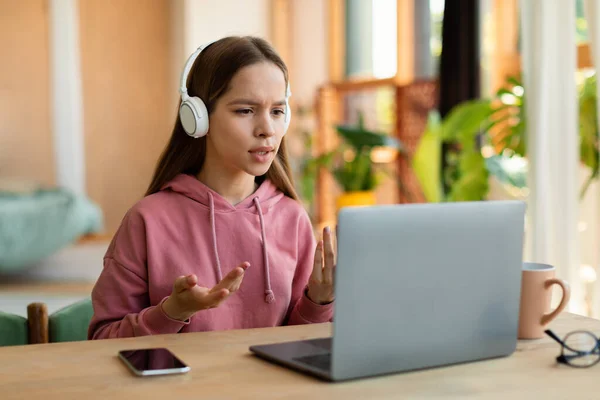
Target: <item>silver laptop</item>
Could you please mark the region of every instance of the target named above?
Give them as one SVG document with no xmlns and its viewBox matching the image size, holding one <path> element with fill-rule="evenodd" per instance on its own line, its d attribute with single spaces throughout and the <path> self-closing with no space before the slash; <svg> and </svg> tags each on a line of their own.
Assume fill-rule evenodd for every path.
<svg viewBox="0 0 600 400">
<path fill-rule="evenodd" d="M 397 205 L 350 208 L 341 209 L 338 217 L 337 240 L 336 295 L 332 338 L 251 346 L 250 350 L 261 358 L 331 381 L 338 381 L 487 359 L 510 355 L 516 350 L 520 292 L 525 214 L 525 203 L 518 201 L 488 201 L 480 202 Z"/>
</svg>

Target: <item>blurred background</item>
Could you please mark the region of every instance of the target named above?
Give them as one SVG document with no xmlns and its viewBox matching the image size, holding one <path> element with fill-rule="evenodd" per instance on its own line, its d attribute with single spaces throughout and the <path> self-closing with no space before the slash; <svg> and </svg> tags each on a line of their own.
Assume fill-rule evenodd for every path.
<svg viewBox="0 0 600 400">
<path fill-rule="evenodd" d="M 511 199 L 528 201 L 525 259 L 555 264 L 558 275 L 571 282 L 574 292 L 571 311 L 600 318 L 599 286 L 596 275 L 600 261 L 597 94 L 594 60 L 597 11 L 593 3 L 582 0 L 549 1 L 527 0 L 0 0 L 0 279 L 0 309 L 22 315 L 28 302 L 45 301 L 51 311 L 88 296 L 102 267 L 102 257 L 125 212 L 142 197 L 177 116 L 179 78 L 186 58 L 201 44 L 229 35 L 258 35 L 272 42 L 290 69 L 293 115 L 288 137 L 297 187 L 316 230 L 325 224 L 334 224 L 338 208 L 351 205 Z"/>
</svg>

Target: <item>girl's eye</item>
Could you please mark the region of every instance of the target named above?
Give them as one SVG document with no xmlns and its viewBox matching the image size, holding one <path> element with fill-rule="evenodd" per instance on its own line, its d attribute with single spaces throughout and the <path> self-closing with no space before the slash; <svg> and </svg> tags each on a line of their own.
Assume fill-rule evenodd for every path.
<svg viewBox="0 0 600 400">
<path fill-rule="evenodd" d="M 241 109 L 234 111 L 239 114 L 246 115 L 252 113 L 252 110 L 250 109 Z"/>
</svg>

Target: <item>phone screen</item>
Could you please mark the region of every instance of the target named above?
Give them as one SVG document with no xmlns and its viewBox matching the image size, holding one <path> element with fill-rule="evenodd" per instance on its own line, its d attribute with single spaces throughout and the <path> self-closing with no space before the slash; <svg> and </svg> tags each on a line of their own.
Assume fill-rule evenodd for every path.
<svg viewBox="0 0 600 400">
<path fill-rule="evenodd" d="M 119 356 L 132 371 L 138 375 L 156 375 L 188 372 L 190 368 L 166 348 L 152 348 L 148 349 L 124 350 L 119 352 Z"/>
</svg>

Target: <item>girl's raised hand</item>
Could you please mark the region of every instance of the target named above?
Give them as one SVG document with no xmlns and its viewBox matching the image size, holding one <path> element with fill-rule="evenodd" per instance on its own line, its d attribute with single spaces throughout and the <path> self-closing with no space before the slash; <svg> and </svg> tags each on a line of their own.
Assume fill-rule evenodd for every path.
<svg viewBox="0 0 600 400">
<path fill-rule="evenodd" d="M 335 265 L 334 252 L 331 229 L 328 226 L 323 229 L 323 240 L 318 242 L 315 253 L 313 269 L 308 285 L 308 294 L 309 299 L 318 304 L 324 304 L 331 303 L 334 299 L 334 279 Z"/>
<path fill-rule="evenodd" d="M 241 284 L 246 270 L 250 265 L 247 261 L 230 271 L 217 285 L 212 288 L 198 286 L 197 276 L 193 274 L 176 278 L 174 283 L 172 292 L 168 299 L 162 304 L 163 310 L 170 318 L 178 320 L 185 321 L 198 311 L 217 307 L 232 294 L 238 290 Z"/>
</svg>

